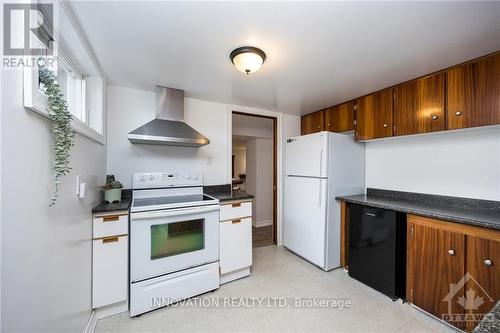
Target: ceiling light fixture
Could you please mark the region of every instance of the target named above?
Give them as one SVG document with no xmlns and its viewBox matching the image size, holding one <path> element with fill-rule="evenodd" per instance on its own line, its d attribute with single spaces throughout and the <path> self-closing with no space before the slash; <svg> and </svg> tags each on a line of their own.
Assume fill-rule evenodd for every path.
<svg viewBox="0 0 500 333">
<path fill-rule="evenodd" d="M 266 59 L 266 54 L 262 50 L 255 47 L 249 46 L 244 46 L 238 48 L 234 50 L 230 53 L 230 58 L 233 64 L 240 72 L 248 74 L 252 73 L 260 69 L 260 68 Z"/>
</svg>

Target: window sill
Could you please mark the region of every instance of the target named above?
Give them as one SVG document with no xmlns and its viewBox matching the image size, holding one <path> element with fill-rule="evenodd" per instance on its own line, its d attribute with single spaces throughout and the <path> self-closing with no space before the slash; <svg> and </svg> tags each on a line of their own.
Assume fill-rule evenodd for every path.
<svg viewBox="0 0 500 333">
<path fill-rule="evenodd" d="M 104 135 L 101 134 L 90 127 L 89 126 L 78 119 L 73 117 L 73 118 L 71 122 L 71 127 L 78 133 L 100 144 L 105 145 L 106 143 Z"/>
</svg>

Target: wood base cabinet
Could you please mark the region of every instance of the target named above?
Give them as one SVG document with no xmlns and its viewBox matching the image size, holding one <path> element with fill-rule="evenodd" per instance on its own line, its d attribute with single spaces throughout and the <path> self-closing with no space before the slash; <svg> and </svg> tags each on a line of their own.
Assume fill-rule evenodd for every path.
<svg viewBox="0 0 500 333">
<path fill-rule="evenodd" d="M 408 215 L 407 238 L 407 300 L 411 303 L 425 311 L 463 330 L 471 331 L 500 299 L 500 231 L 465 225 L 413 215 Z"/>
</svg>

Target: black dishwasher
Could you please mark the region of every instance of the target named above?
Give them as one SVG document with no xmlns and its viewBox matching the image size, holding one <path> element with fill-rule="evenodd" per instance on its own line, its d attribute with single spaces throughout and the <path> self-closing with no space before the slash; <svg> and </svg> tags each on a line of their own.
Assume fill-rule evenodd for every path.
<svg viewBox="0 0 500 333">
<path fill-rule="evenodd" d="M 405 214 L 389 210 L 360 205 L 350 204 L 349 245 L 349 275 L 363 283 L 394 299 L 399 298 L 405 299 L 406 271 L 406 225 Z"/>
</svg>

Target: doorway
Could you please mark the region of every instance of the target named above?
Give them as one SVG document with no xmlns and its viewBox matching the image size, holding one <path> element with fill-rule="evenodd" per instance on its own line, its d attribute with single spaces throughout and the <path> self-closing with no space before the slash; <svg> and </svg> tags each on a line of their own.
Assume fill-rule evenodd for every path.
<svg viewBox="0 0 500 333">
<path fill-rule="evenodd" d="M 232 111 L 232 181 L 233 191 L 241 191 L 254 195 L 252 210 L 252 230 L 253 248 L 277 244 L 277 126 L 277 117 L 258 115 L 241 112 Z"/>
</svg>

